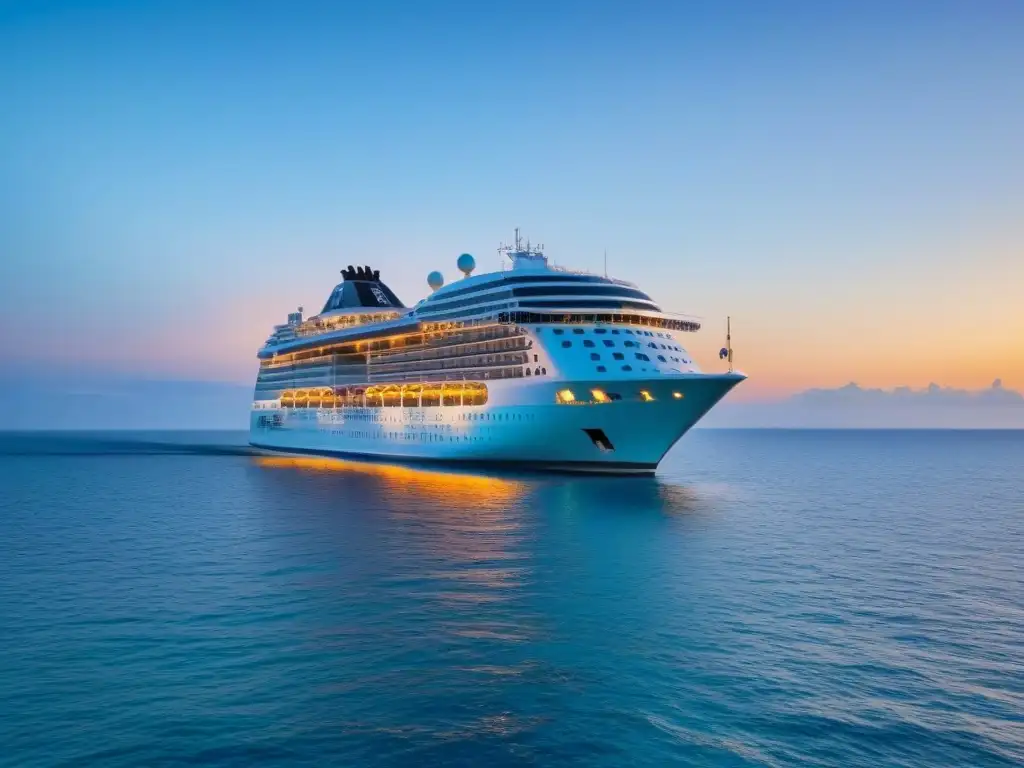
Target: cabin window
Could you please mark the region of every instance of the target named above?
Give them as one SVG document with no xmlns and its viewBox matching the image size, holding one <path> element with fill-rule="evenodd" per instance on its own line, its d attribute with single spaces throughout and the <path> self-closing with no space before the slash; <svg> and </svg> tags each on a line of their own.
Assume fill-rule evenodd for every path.
<svg viewBox="0 0 1024 768">
<path fill-rule="evenodd" d="M 632 367 L 631 366 L 627 364 L 622 366 L 622 370 L 628 372 L 632 371 Z"/>
<path fill-rule="evenodd" d="M 568 348 L 572 346 L 572 342 L 568 340 L 566 340 L 562 342 L 562 347 L 564 348 Z"/>
<path fill-rule="evenodd" d="M 593 360 L 600 360 L 600 354 L 598 353 L 591 353 L 590 355 L 590 359 Z"/>
<path fill-rule="evenodd" d="M 587 339 L 586 338 L 583 342 L 584 347 L 594 347 L 595 345 L 594 341 Z"/>
<path fill-rule="evenodd" d="M 596 371 L 600 373 L 602 373 L 606 372 L 606 367 L 602 365 L 598 365 L 600 366 L 596 366 Z"/>
<path fill-rule="evenodd" d="M 573 331 L 574 334 L 580 335 L 584 334 L 584 329 L 582 328 L 574 328 Z"/>
<path fill-rule="evenodd" d="M 616 343 L 612 340 L 608 339 L 603 339 L 603 344 L 607 347 L 613 347 Z"/>
<path fill-rule="evenodd" d="M 613 359 L 617 360 L 621 360 L 625 359 L 623 353 L 622 353 L 617 352 L 613 353 Z"/>
</svg>

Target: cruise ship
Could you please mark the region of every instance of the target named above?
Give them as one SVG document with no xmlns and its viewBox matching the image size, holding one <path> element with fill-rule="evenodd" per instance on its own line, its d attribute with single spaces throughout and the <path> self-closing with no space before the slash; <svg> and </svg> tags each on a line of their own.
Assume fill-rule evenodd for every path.
<svg viewBox="0 0 1024 768">
<path fill-rule="evenodd" d="M 500 247 L 503 270 L 477 275 L 471 254 L 459 255 L 456 265 L 463 277 L 447 285 L 439 271 L 427 275 L 431 294 L 408 309 L 370 266 L 348 266 L 318 315 L 304 319 L 301 308 L 276 327 L 258 354 L 260 364 L 250 422 L 250 444 L 258 449 L 286 453 L 518 467 L 543 470 L 651 474 L 672 446 L 745 376 L 735 371 L 702 373 L 687 349 L 686 335 L 701 330 L 698 319 L 663 311 L 648 294 L 630 282 L 553 266 L 541 247 L 523 241 L 517 228 L 513 244 Z"/>
</svg>

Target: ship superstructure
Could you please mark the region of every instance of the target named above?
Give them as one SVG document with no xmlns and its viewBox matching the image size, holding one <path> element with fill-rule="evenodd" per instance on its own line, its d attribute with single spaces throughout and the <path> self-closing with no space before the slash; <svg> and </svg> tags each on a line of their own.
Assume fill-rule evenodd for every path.
<svg viewBox="0 0 1024 768">
<path fill-rule="evenodd" d="M 432 293 L 411 309 L 404 306 L 372 267 L 348 267 L 319 314 L 303 320 L 301 309 L 276 328 L 259 353 L 260 364 L 251 419 L 251 444 L 283 452 L 530 466 L 541 469 L 652 473 L 669 448 L 744 376 L 737 373 L 702 373 L 687 350 L 683 338 L 701 327 L 695 318 L 667 313 L 633 283 L 550 266 L 542 248 L 521 240 L 517 229 L 514 243 L 499 249 L 510 268 L 497 272 L 474 275 L 475 259 L 464 253 L 456 262 L 464 278 L 446 286 L 438 271 L 427 276 Z"/>
</svg>

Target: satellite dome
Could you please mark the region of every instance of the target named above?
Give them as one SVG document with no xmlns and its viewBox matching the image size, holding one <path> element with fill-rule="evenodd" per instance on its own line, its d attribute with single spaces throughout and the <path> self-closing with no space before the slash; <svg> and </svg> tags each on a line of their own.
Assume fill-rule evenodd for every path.
<svg viewBox="0 0 1024 768">
<path fill-rule="evenodd" d="M 444 282 L 444 278 L 441 272 L 437 271 L 433 271 L 428 275 L 427 280 L 428 285 L 432 290 L 436 290 L 443 286 Z"/>
<path fill-rule="evenodd" d="M 468 253 L 462 253 L 457 260 L 457 267 L 467 278 L 475 268 L 476 265 L 474 257 Z"/>
</svg>

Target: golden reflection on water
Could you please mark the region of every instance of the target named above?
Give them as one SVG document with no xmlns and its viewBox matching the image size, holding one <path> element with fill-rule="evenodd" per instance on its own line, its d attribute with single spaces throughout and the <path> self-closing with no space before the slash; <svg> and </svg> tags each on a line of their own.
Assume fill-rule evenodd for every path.
<svg viewBox="0 0 1024 768">
<path fill-rule="evenodd" d="M 524 507 L 521 503 L 526 495 L 537 487 L 537 482 L 489 475 L 332 458 L 264 456 L 255 458 L 255 463 L 263 468 L 300 470 L 304 472 L 349 474 L 354 478 L 366 478 L 376 483 L 372 494 L 392 523 L 388 534 L 400 538 L 406 558 L 419 558 L 429 566 L 420 572 L 420 577 L 434 583 L 433 598 L 454 605 L 481 604 L 505 600 L 522 583 L 528 572 L 520 561 L 527 557 L 522 541 Z"/>
<path fill-rule="evenodd" d="M 558 506 L 580 512 L 615 509 L 625 513 L 639 514 L 686 515 L 706 510 L 714 497 L 726 495 L 727 488 L 696 487 L 658 477 L 565 476 L 507 476 L 462 470 L 449 470 L 339 458 L 296 456 L 257 456 L 253 461 L 259 466 L 271 469 L 290 469 L 318 473 L 343 473 L 380 481 L 378 492 L 392 502 L 409 502 L 412 506 L 390 510 L 397 518 L 409 513 L 443 520 L 453 527 L 468 526 L 477 531 L 484 524 L 491 533 L 516 529 L 520 524 L 519 515 L 509 515 L 511 505 L 517 505 L 537 493 L 544 493 L 546 504 L 556 499 Z M 432 506 L 423 502 L 443 502 L 442 507 Z"/>
<path fill-rule="evenodd" d="M 429 469 L 392 464 L 355 461 L 337 458 L 308 457 L 262 456 L 254 458 L 257 465 L 268 468 L 288 468 L 316 472 L 350 473 L 384 480 L 384 489 L 403 495 L 418 495 L 455 505 L 467 503 L 478 504 L 485 502 L 489 504 L 511 501 L 529 485 L 522 481 L 487 475 Z"/>
<path fill-rule="evenodd" d="M 288 481 L 271 483 L 290 497 L 312 494 L 311 498 L 344 498 L 348 493 L 375 531 L 372 537 L 384 567 L 370 588 L 387 592 L 404 590 L 411 606 L 420 605 L 434 636 L 467 648 L 482 642 L 519 644 L 545 635 L 545 621 L 519 609 L 537 587 L 538 562 L 547 556 L 537 537 L 573 536 L 577 520 L 588 516 L 685 518 L 704 506 L 692 488 L 654 478 L 581 477 L 558 475 L 501 475 L 334 458 L 290 456 L 254 456 L 255 465 L 268 471 L 267 478 Z M 344 525 L 345 509 L 331 507 L 327 517 Z M 503 675 L 512 673 L 505 669 L 479 670 L 480 674 Z M 586 552 L 586 542 L 578 544 L 581 552 Z"/>
</svg>

